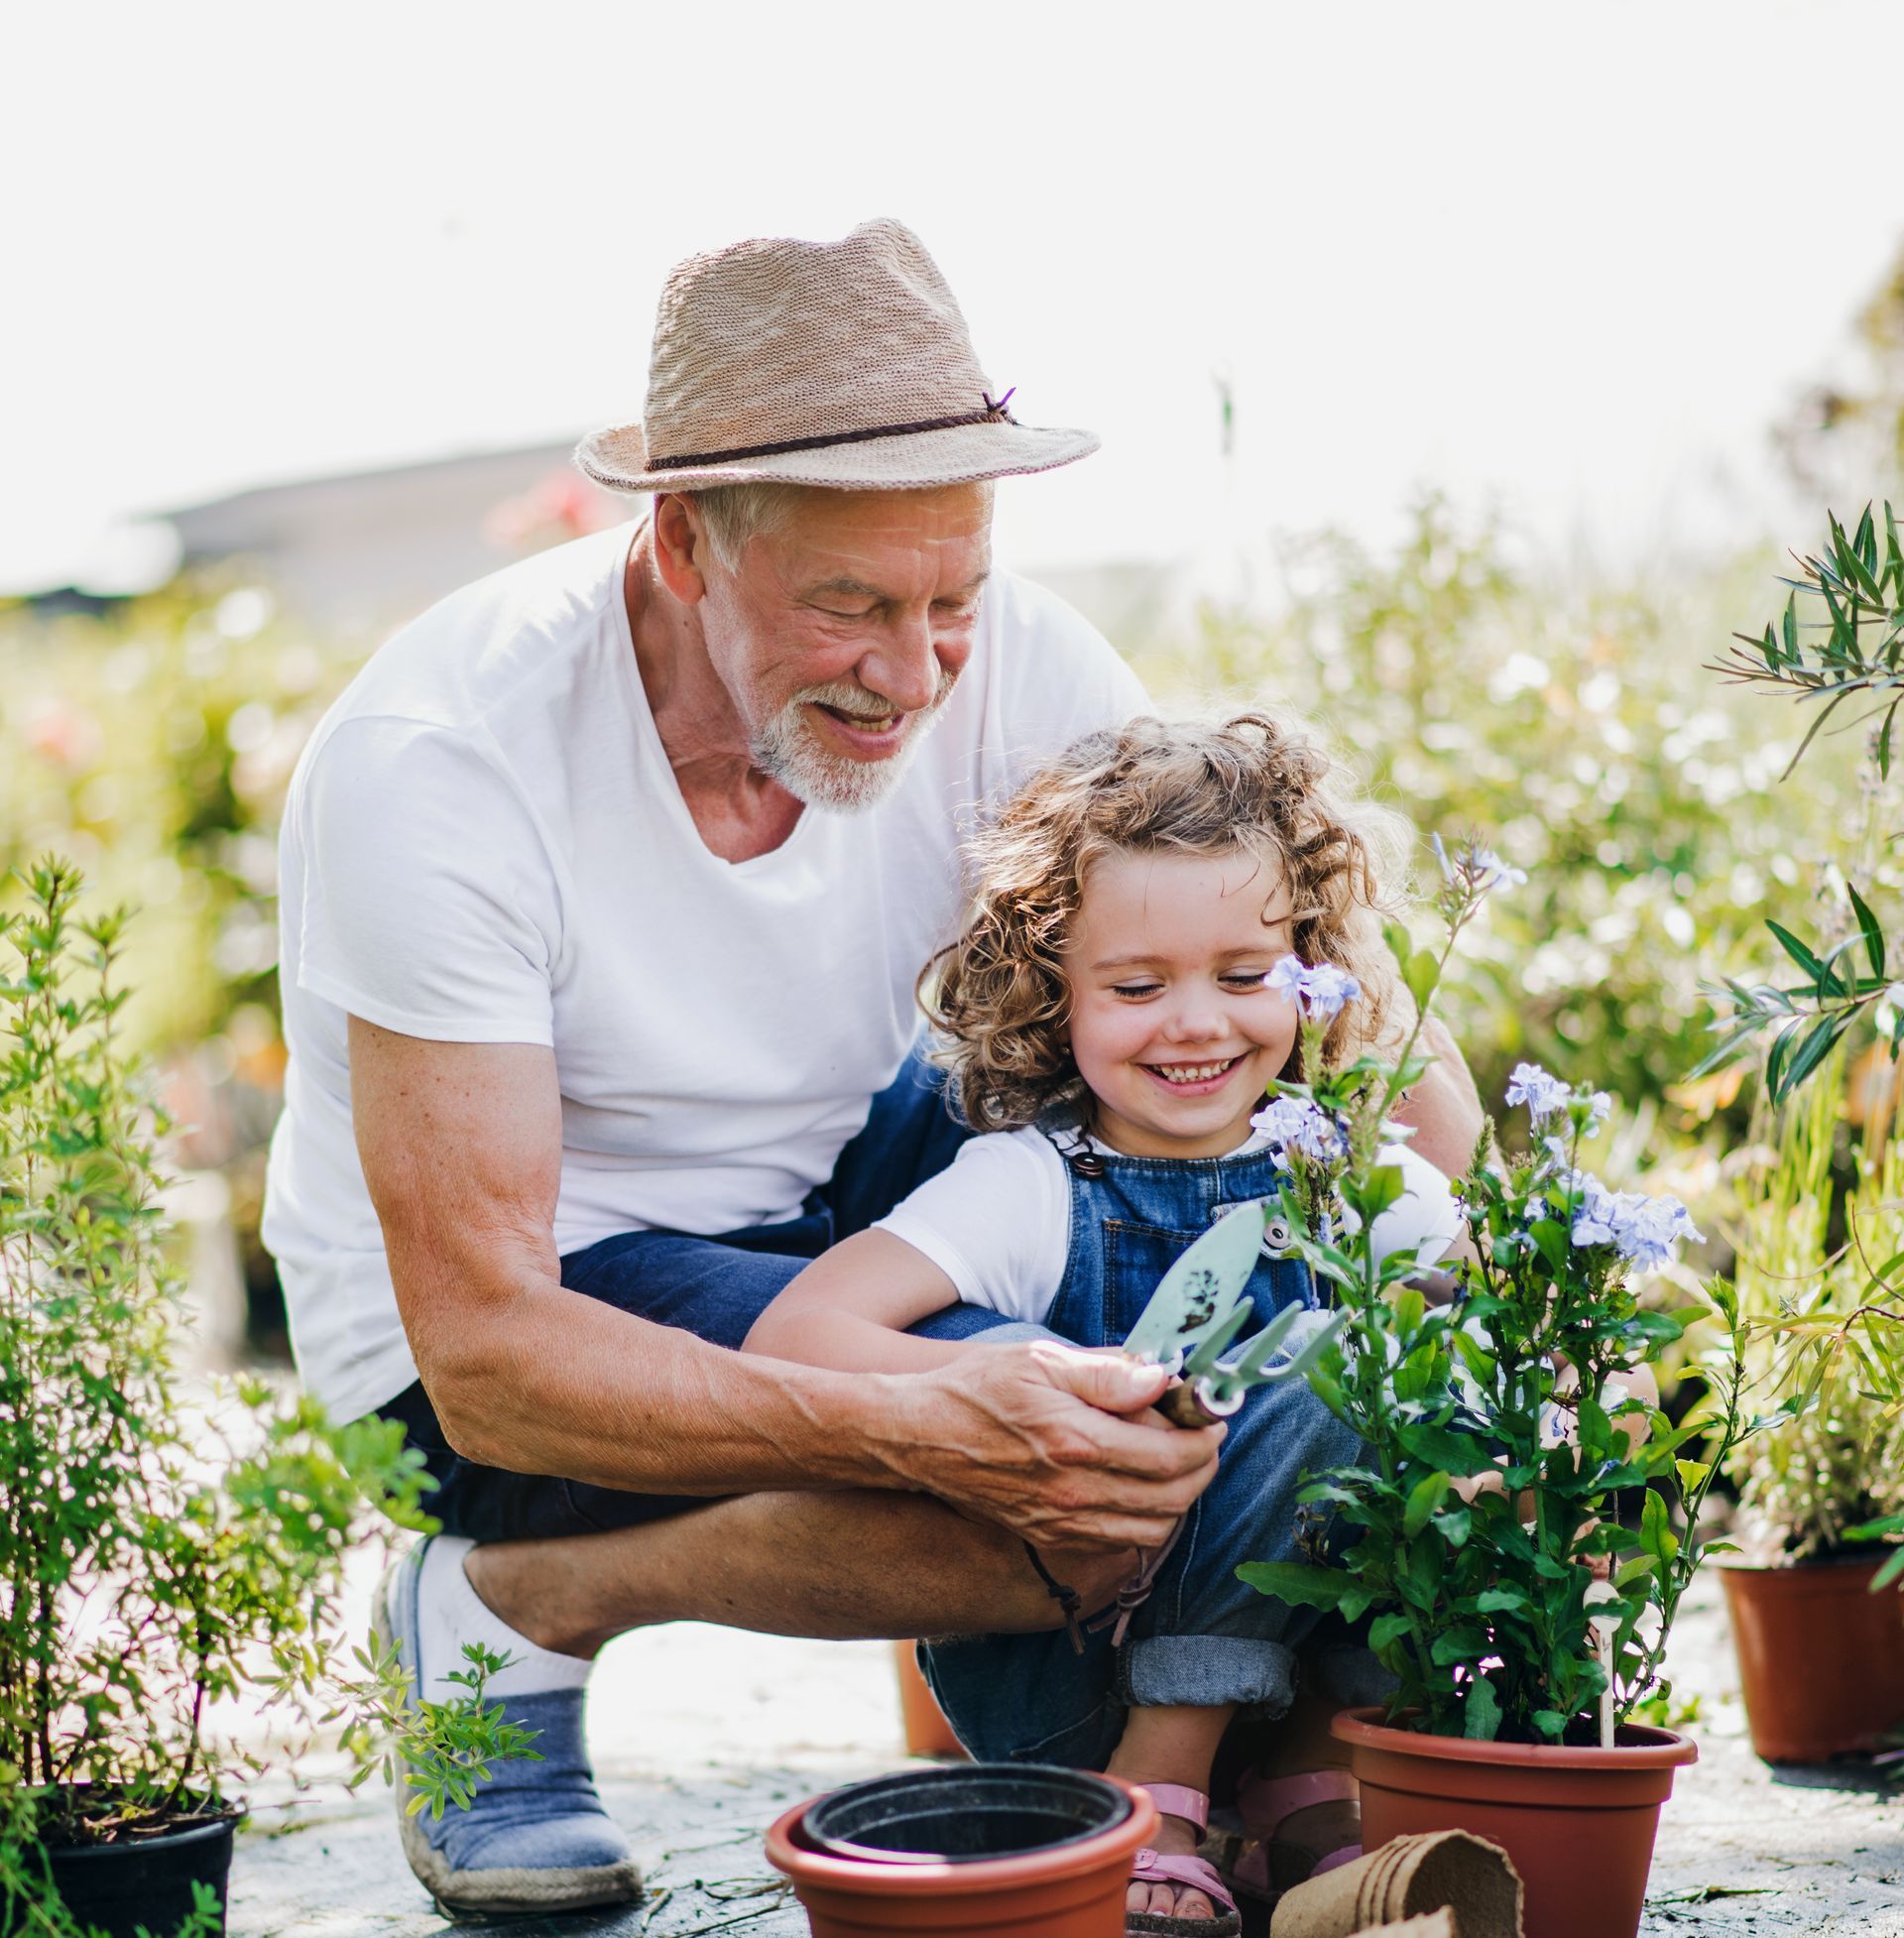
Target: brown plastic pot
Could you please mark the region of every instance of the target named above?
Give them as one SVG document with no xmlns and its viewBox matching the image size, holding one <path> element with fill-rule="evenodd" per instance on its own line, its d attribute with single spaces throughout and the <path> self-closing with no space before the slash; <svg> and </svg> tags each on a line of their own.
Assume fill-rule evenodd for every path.
<svg viewBox="0 0 1904 1938">
<path fill-rule="evenodd" d="M 1887 1555 L 1765 1568 L 1722 1566 L 1753 1750 L 1772 1762 L 1822 1762 L 1836 1756 L 1867 1751 L 1904 1722 L 1904 1582 L 1873 1595 L 1869 1585 Z"/>
<path fill-rule="evenodd" d="M 1159 1817 L 1146 1791 L 1119 1783 L 1131 1799 L 1130 1815 L 1101 1833 L 1007 1857 L 967 1860 L 851 1858 L 818 1849 L 803 1827 L 808 1812 L 826 1798 L 812 1798 L 788 1810 L 769 1828 L 768 1858 L 790 1881 L 807 1914 L 813 1938 L 891 1938 L 891 1934 L 921 1933 L 937 1938 L 1124 1938 L 1126 1893 L 1135 1853 L 1155 1832 Z"/>
<path fill-rule="evenodd" d="M 1379 1707 L 1338 1714 L 1331 1729 L 1351 1747 L 1352 1769 L 1360 1783 L 1365 1848 L 1371 1850 L 1397 1836 L 1454 1829 L 1470 1832 L 1504 1848 L 1524 1882 L 1526 1928 L 1533 1938 L 1632 1938 L 1640 1922 L 1661 1805 L 1671 1793 L 1674 1768 L 1697 1760 L 1697 1745 L 1669 1731 L 1631 1725 L 1622 1728 L 1612 1749 L 1483 1743 L 1386 1727 Z"/>
<path fill-rule="evenodd" d="M 914 1641 L 896 1641 L 892 1644 L 898 1687 L 904 1740 L 909 1756 L 964 1758 L 969 1755 L 958 1739 L 918 1665 Z"/>
</svg>

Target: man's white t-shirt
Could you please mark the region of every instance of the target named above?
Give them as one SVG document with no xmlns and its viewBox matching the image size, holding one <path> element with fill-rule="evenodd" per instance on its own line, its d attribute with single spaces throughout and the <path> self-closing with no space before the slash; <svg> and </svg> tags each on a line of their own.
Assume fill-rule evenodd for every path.
<svg viewBox="0 0 1904 1938">
<path fill-rule="evenodd" d="M 1044 1132 L 1028 1129 L 972 1138 L 945 1170 L 920 1184 L 878 1225 L 927 1257 L 956 1286 L 961 1300 L 1034 1323 L 1044 1322 L 1064 1277 L 1070 1247 L 1071 1189 L 1065 1161 Z M 1446 1175 L 1403 1145 L 1386 1153 L 1403 1171 L 1403 1195 L 1375 1220 L 1372 1243 L 1377 1259 L 1405 1247 L 1417 1247 L 1420 1267 L 1431 1270 L 1462 1235 L 1462 1220 Z M 1258 1131 L 1233 1156 L 1261 1151 L 1267 1141 Z M 1092 1149 L 1115 1155 L 1110 1147 L 1087 1139 Z"/>
<path fill-rule="evenodd" d="M 634 528 L 626 526 L 552 549 L 454 593 L 381 648 L 318 727 L 293 778 L 281 839 L 281 979 L 291 1069 L 269 1168 L 264 1235 L 282 1270 L 296 1354 L 308 1389 L 342 1420 L 382 1405 L 416 1379 L 351 1127 L 347 1016 L 423 1039 L 551 1045 L 556 1059 L 563 1143 L 554 1236 L 560 1254 L 647 1226 L 714 1235 L 795 1215 L 898 1068 L 918 1027 L 914 983 L 961 914 L 957 849 L 978 811 L 1086 730 L 1119 724 L 1147 706 L 1140 684 L 1094 628 L 1054 596 L 1002 572 L 988 583 L 963 676 L 892 797 L 859 814 L 806 810 L 779 849 L 738 864 L 720 860 L 700 840 L 666 760 L 635 662 L 622 579 Z"/>
</svg>

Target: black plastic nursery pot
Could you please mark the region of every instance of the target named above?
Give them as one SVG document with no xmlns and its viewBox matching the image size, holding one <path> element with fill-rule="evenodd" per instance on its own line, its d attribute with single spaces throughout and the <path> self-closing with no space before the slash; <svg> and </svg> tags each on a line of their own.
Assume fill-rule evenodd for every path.
<svg viewBox="0 0 1904 1938">
<path fill-rule="evenodd" d="M 237 1813 L 230 1813 L 128 1836 L 112 1843 L 58 1845 L 49 1850 L 52 1877 L 67 1907 L 83 1927 L 96 1927 L 112 1938 L 134 1938 L 141 1924 L 156 1938 L 170 1938 L 194 1908 L 193 1883 L 209 1884 L 217 1898 L 222 1929 Z"/>
</svg>

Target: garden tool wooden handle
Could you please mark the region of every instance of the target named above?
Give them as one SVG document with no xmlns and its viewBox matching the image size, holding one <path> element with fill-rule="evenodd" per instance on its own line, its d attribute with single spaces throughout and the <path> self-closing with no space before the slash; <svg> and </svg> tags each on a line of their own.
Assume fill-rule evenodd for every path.
<svg viewBox="0 0 1904 1938">
<path fill-rule="evenodd" d="M 1195 1383 L 1183 1381 L 1169 1388 L 1155 1404 L 1158 1411 L 1175 1426 L 1192 1429 L 1200 1428 L 1216 1423 L 1237 1409 L 1233 1406 L 1221 1412 L 1211 1408 L 1197 1393 Z"/>
</svg>

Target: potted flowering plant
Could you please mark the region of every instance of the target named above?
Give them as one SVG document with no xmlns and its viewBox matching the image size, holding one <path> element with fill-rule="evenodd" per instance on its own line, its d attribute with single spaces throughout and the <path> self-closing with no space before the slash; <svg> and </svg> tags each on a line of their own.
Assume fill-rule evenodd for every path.
<svg viewBox="0 0 1904 1938">
<path fill-rule="evenodd" d="M 1338 1070 L 1321 1062 L 1328 1018 L 1354 993 L 1313 968 L 1299 975 L 1302 1082 L 1283 1086 L 1263 1120 L 1286 1153 L 1285 1207 L 1302 1253 L 1348 1318 L 1339 1342 L 1309 1375 L 1315 1392 L 1365 1441 L 1367 1462 L 1314 1475 L 1302 1498 L 1318 1513 L 1314 1561 L 1246 1566 L 1244 1578 L 1265 1593 L 1367 1622 L 1369 1645 L 1396 1682 L 1388 1707 L 1339 1716 L 1363 1788 L 1366 1841 L 1433 1829 L 1468 1829 L 1504 1845 L 1526 1880 L 1528 1924 L 1548 1938 L 1613 1938 L 1637 1928 L 1659 1806 L 1695 1745 L 1648 1722 L 1668 1693 L 1661 1671 L 1667 1632 L 1699 1558 L 1693 1527 L 1718 1466 L 1746 1433 L 1736 1301 L 1722 1283 L 1708 1306 L 1669 1314 L 1642 1305 L 1633 1280 L 1694 1231 L 1678 1200 L 1612 1191 L 1578 1167 L 1580 1145 L 1602 1121 L 1609 1101 L 1523 1064 L 1507 1093 L 1531 1118 L 1532 1148 L 1503 1156 L 1489 1128 L 1458 1187 L 1473 1253 L 1428 1286 L 1412 1249 L 1379 1256 L 1367 1237 L 1404 1189 L 1390 1112 L 1421 1071 L 1419 1026 L 1393 1064 L 1366 1055 Z M 1491 890 L 1515 875 L 1478 843 L 1449 856 L 1439 846 L 1446 944 L 1437 955 L 1390 934 L 1418 1012 L 1425 1015 L 1457 939 Z M 1718 1344 L 1698 1364 L 1703 1401 L 1677 1426 L 1658 1407 L 1648 1368 L 1694 1317 L 1717 1320 Z"/>
<path fill-rule="evenodd" d="M 77 921 L 78 874 L 52 860 L 30 871 L 22 912 L 0 920 L 0 1933 L 53 1938 L 219 1933 L 237 1805 L 230 1786 L 260 1761 L 215 1721 L 220 1701 L 248 1692 L 291 1728 L 340 1723 L 360 1780 L 381 1762 L 416 1790 L 416 1808 L 468 1802 L 490 1759 L 534 1752 L 481 1693 L 501 1659 L 477 1651 L 462 1678 L 467 1698 L 414 1705 L 389 1655 L 346 1649 L 339 1604 L 343 1556 L 358 1538 L 396 1524 L 422 1528 L 420 1467 L 396 1426 L 375 1420 L 333 1429 L 310 1401 L 282 1399 L 260 1382 L 190 1400 L 174 1360 L 182 1324 L 157 1192 L 160 1120 L 116 1046 L 122 914 Z"/>
</svg>

